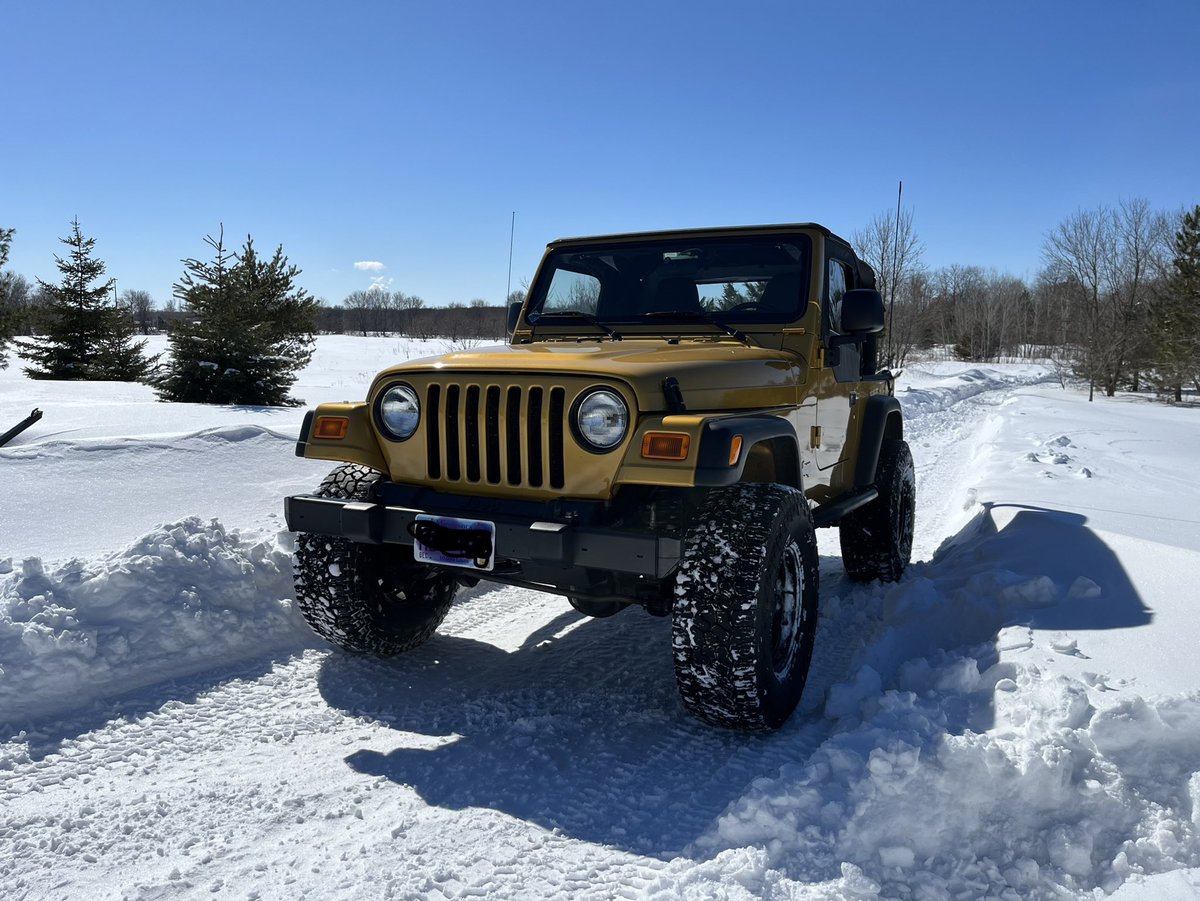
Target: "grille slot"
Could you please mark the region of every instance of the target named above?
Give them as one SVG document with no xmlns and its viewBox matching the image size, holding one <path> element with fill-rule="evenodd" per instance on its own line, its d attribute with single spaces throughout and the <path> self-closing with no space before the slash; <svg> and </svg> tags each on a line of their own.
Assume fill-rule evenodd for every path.
<svg viewBox="0 0 1200 901">
<path fill-rule="evenodd" d="M 531 487 L 541 487 L 543 483 L 543 424 L 542 419 L 544 390 L 540 387 L 534 387 L 529 390 L 526 424 L 527 437 L 526 442 L 528 457 L 528 480 Z"/>
<path fill-rule="evenodd" d="M 559 489 L 565 488 L 565 451 L 567 392 L 563 386 L 549 387 L 469 383 L 431 384 L 426 391 L 426 468 L 430 480 Z"/>
<path fill-rule="evenodd" d="M 560 489 L 565 486 L 564 467 L 564 421 L 565 389 L 556 386 L 550 390 L 550 405 L 548 429 L 549 433 L 550 455 L 549 467 L 550 473 L 550 487 Z"/>
<path fill-rule="evenodd" d="M 447 386 L 446 397 L 445 425 L 446 463 L 446 479 L 453 481 L 458 481 L 462 479 L 461 468 L 461 458 L 459 444 L 459 409 L 460 389 L 458 385 Z"/>
<path fill-rule="evenodd" d="M 480 482 L 480 448 L 479 421 L 480 389 L 478 385 L 471 385 L 466 388 L 466 408 L 464 413 L 466 442 L 466 466 L 467 480 L 473 482 Z"/>
<path fill-rule="evenodd" d="M 504 414 L 507 466 L 507 480 L 510 485 L 519 485 L 521 481 L 521 461 L 522 451 L 520 439 L 520 427 L 521 389 L 516 386 L 509 386 L 507 393 Z"/>
<path fill-rule="evenodd" d="M 440 433 L 438 428 L 441 390 L 441 385 L 430 385 L 428 390 L 426 403 L 427 407 L 426 420 L 430 425 L 427 429 L 427 462 L 429 478 L 437 479 L 441 478 L 441 456 Z"/>
<path fill-rule="evenodd" d="M 501 479 L 500 440 L 500 387 L 492 385 L 488 387 L 486 393 L 486 415 L 484 432 L 486 445 L 486 471 L 487 481 L 491 484 L 499 484 Z"/>
</svg>

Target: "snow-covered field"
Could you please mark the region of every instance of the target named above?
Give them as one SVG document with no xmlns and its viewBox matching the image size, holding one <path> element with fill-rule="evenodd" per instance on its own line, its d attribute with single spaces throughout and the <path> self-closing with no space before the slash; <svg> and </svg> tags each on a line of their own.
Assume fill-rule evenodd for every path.
<svg viewBox="0 0 1200 901">
<path fill-rule="evenodd" d="M 1200 410 L 1168 407 L 1130 396 L 1090 403 L 1037 367 L 939 364 L 911 367 L 900 386 L 920 489 L 915 564 L 900 584 L 853 586 L 842 577 L 835 533 L 822 533 L 822 614 L 813 674 L 800 710 L 779 734 L 749 737 L 713 730 L 690 719 L 675 700 L 668 624 L 632 608 L 609 620 L 586 620 L 553 595 L 482 585 L 462 595 L 438 637 L 394 661 L 349 658 L 312 639 L 294 612 L 280 498 L 315 486 L 328 466 L 292 456 L 302 412 L 158 404 L 143 386 L 30 382 L 15 367 L 0 373 L 0 431 L 38 406 L 46 416 L 0 454 L 0 899 L 359 898 L 1080 898 L 1200 898 L 1200 478 Z M 439 351 L 437 342 L 324 337 L 296 392 L 308 402 L 361 398 L 373 373 L 397 358 Z"/>
</svg>

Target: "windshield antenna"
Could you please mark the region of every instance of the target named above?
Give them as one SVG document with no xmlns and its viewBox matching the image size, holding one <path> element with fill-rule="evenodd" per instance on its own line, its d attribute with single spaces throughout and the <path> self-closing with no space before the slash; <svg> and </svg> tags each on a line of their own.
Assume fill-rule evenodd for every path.
<svg viewBox="0 0 1200 901">
<path fill-rule="evenodd" d="M 511 277 L 514 239 L 515 235 L 515 212 L 513 210 L 510 229 L 510 249 L 508 267 L 508 278 L 504 300 L 504 304 L 507 308 L 511 291 Z"/>
</svg>

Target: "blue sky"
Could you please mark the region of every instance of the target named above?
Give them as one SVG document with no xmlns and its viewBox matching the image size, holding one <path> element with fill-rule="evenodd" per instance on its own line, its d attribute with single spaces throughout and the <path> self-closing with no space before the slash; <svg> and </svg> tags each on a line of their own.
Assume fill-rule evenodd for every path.
<svg viewBox="0 0 1200 901">
<path fill-rule="evenodd" d="M 223 224 L 233 245 L 250 232 L 261 250 L 281 243 L 312 293 L 333 302 L 377 279 L 437 305 L 481 297 L 499 303 L 507 280 L 510 214 L 517 211 L 513 285 L 531 276 L 547 241 L 560 236 L 656 228 L 814 220 L 847 235 L 893 204 L 899 178 L 931 266 L 970 262 L 1032 277 L 1046 230 L 1077 209 L 1140 196 L 1167 210 L 1200 202 L 1200 1 L 1119 4 L 1066 2 L 950 3 L 656 2 L 550 3 L 142 2 L 6 3 L 0 56 L 4 119 L 0 148 L 0 226 L 17 228 L 9 266 L 22 274 L 56 280 L 53 257 L 76 214 L 121 288 L 141 288 L 166 301 L 187 257 L 206 255 L 203 237 Z M 383 263 L 383 270 L 355 269 L 361 260 Z"/>
</svg>

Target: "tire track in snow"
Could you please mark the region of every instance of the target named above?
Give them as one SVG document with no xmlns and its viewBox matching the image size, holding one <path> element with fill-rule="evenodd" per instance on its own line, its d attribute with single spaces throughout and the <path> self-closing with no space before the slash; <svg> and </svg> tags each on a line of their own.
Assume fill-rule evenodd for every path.
<svg viewBox="0 0 1200 901">
<path fill-rule="evenodd" d="M 609 620 L 580 620 L 563 599 L 523 589 L 475 589 L 457 602 L 441 634 L 420 650 L 394 661 L 374 661 L 319 650 L 216 685 L 183 682 L 175 700 L 72 737 L 25 737 L 0 749 L 5 788 L 0 791 L 0 883 L 9 895 L 38 897 L 48 847 L 53 851 L 60 886 L 90 885 L 94 860 L 127 870 L 129 897 L 187 896 L 262 886 L 297 898 L 488 893 L 501 897 L 618 896 L 623 892 L 675 896 L 688 884 L 701 895 L 738 886 L 758 895 L 769 889 L 765 853 L 745 849 L 710 860 L 691 845 L 757 779 L 806 762 L 836 727 L 819 713 L 829 683 L 846 678 L 846 663 L 879 626 L 864 614 L 863 589 L 840 578 L 837 561 L 827 559 L 817 661 L 802 711 L 775 736 L 743 736 L 715 731 L 688 720 L 675 699 L 667 623 L 631 610 Z M 928 408 L 911 420 L 909 435 L 931 443 L 922 474 L 928 499 L 959 483 L 967 463 L 951 442 L 970 433 L 998 386 Z M 40 741 L 59 746 L 38 759 L 29 749 Z"/>
</svg>

